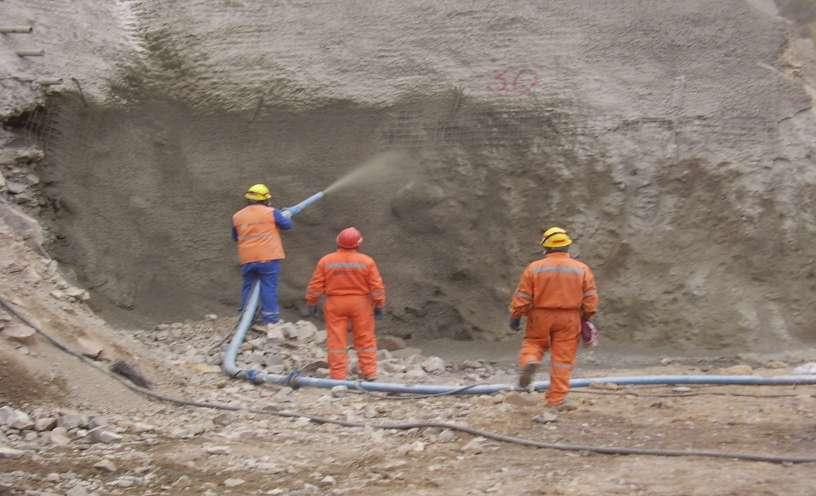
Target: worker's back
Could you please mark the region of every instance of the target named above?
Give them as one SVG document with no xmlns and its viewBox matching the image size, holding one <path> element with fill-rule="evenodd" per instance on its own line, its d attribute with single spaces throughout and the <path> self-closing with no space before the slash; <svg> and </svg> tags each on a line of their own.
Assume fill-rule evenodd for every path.
<svg viewBox="0 0 816 496">
<path fill-rule="evenodd" d="M 241 264 L 260 261 L 285 259 L 285 254 L 275 218 L 275 209 L 259 204 L 253 204 L 242 209 L 233 215 L 233 224 L 237 238 L 239 259 Z"/>
<path fill-rule="evenodd" d="M 323 293 L 329 296 L 350 295 L 366 295 L 383 290 L 383 284 L 375 263 L 371 257 L 355 250 L 338 249 L 338 250 L 325 256 L 319 261 L 317 270 L 322 273 Z"/>
<path fill-rule="evenodd" d="M 551 252 L 543 258 L 532 263 L 526 268 L 524 277 L 529 283 L 528 290 L 531 294 L 533 308 L 554 309 L 581 309 L 587 297 L 595 296 L 595 289 L 594 276 L 587 265 L 570 257 L 568 253 L 558 252 Z"/>
</svg>

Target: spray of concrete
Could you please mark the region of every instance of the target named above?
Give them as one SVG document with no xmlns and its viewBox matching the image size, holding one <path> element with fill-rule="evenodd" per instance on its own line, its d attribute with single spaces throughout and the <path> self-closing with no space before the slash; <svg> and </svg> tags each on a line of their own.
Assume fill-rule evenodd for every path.
<svg viewBox="0 0 816 496">
<path fill-rule="evenodd" d="M 359 165 L 327 187 L 324 191 L 325 194 L 335 193 L 353 185 L 360 186 L 375 183 L 390 177 L 402 168 L 409 167 L 411 163 L 406 155 L 402 153 L 392 151 L 378 154 Z"/>
</svg>

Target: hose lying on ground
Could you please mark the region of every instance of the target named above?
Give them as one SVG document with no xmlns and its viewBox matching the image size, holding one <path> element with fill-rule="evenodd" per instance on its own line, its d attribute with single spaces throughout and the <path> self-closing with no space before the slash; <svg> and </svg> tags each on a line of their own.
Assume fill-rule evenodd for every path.
<svg viewBox="0 0 816 496">
<path fill-rule="evenodd" d="M 45 332 L 38 326 L 18 312 L 1 297 L 0 305 L 12 315 L 31 328 L 57 348 L 121 383 L 129 389 L 153 399 L 172 403 L 177 405 L 231 411 L 241 411 L 287 418 L 306 418 L 317 424 L 331 424 L 345 427 L 405 430 L 420 428 L 440 428 L 464 433 L 496 441 L 537 448 L 616 455 L 640 455 L 677 457 L 682 456 L 694 456 L 763 462 L 796 464 L 801 463 L 816 463 L 816 457 L 767 455 L 748 453 L 733 453 L 709 450 L 682 450 L 614 447 L 558 443 L 548 443 L 496 433 L 463 425 L 443 422 L 424 421 L 394 422 L 374 424 L 341 420 L 294 412 L 265 409 L 255 409 L 223 404 L 195 401 L 178 398 L 142 388 L 125 379 L 110 372 L 79 353 L 75 352 Z"/>
<path fill-rule="evenodd" d="M 295 388 L 305 386 L 328 388 L 344 386 L 350 389 L 372 392 L 420 395 L 428 396 L 458 394 L 489 394 L 518 389 L 513 384 L 481 384 L 468 386 L 454 385 L 420 384 L 413 385 L 375 382 L 336 380 L 303 376 L 296 370 L 287 375 L 271 374 L 261 370 L 239 368 L 236 362 L 238 352 L 253 321 L 259 302 L 259 284 L 255 282 L 232 339 L 224 354 L 222 365 L 224 372 L 230 377 L 244 379 L 254 383 L 267 383 L 289 386 Z M 593 384 L 648 385 L 711 384 L 728 385 L 816 385 L 816 375 L 793 375 L 766 377 L 752 376 L 689 375 L 670 375 L 662 376 L 606 377 L 573 379 L 569 382 L 572 388 L 586 387 Z M 531 385 L 531 390 L 542 391 L 549 387 L 549 381 L 539 381 Z"/>
</svg>

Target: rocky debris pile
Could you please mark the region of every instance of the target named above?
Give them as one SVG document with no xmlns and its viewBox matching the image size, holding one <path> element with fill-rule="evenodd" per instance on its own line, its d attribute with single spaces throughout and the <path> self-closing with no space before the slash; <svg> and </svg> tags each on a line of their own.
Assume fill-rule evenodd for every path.
<svg viewBox="0 0 816 496">
<path fill-rule="evenodd" d="M 38 408 L 28 412 L 5 405 L 0 408 L 0 446 L 10 446 L 19 450 L 28 451 L 52 447 L 59 447 L 77 444 L 86 446 L 93 443 L 112 444 L 121 442 L 127 429 L 121 426 L 112 424 L 104 417 L 79 413 L 68 410 L 50 410 Z"/>
<path fill-rule="evenodd" d="M 294 322 L 283 322 L 271 335 L 249 331 L 237 357 L 239 367 L 275 374 L 286 374 L 294 370 L 303 370 L 305 374 L 317 377 L 328 377 L 328 365 L 326 361 L 326 331 L 305 320 Z M 132 333 L 134 337 L 149 346 L 160 360 L 172 365 L 179 365 L 201 374 L 221 374 L 220 365 L 231 335 L 217 334 L 234 326 L 234 321 L 209 314 L 203 320 L 159 324 L 152 330 L 139 330 Z M 510 369 L 499 369 L 482 360 L 466 360 L 459 363 L 449 363 L 437 356 L 424 356 L 420 349 L 408 346 L 402 338 L 387 335 L 378 337 L 378 354 L 379 380 L 404 383 L 451 382 L 442 376 L 455 372 L 459 381 L 470 383 L 492 381 L 498 376 L 511 377 L 516 371 Z M 350 379 L 358 375 L 356 354 L 350 342 L 349 349 L 349 361 Z"/>
<path fill-rule="evenodd" d="M 0 148 L 0 194 L 5 194 L 14 202 L 21 205 L 37 209 L 47 205 L 47 198 L 40 190 L 40 178 L 33 172 L 37 164 L 41 163 L 45 157 L 42 150 L 35 148 Z"/>
</svg>

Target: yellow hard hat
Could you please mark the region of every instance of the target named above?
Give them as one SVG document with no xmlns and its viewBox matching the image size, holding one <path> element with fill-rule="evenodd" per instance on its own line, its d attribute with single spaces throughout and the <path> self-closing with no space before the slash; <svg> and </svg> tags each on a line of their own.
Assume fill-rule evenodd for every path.
<svg viewBox="0 0 816 496">
<path fill-rule="evenodd" d="M 262 201 L 269 200 L 271 196 L 269 189 L 266 185 L 262 184 L 256 184 L 251 186 L 244 195 L 245 198 L 252 201 Z"/>
<path fill-rule="evenodd" d="M 552 227 L 544 231 L 540 244 L 545 249 L 560 248 L 568 246 L 573 243 L 572 241 L 567 232 L 567 231 L 559 227 Z"/>
</svg>

